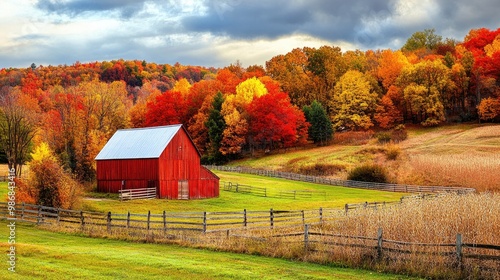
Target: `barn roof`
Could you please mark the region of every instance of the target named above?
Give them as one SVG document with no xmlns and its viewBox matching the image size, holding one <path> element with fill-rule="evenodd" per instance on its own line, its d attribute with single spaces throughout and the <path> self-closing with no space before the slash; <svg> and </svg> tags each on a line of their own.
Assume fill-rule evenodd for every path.
<svg viewBox="0 0 500 280">
<path fill-rule="evenodd" d="M 124 159 L 132 159 L 159 158 L 172 139 L 183 126 L 180 124 L 174 125 L 144 128 L 124 129 L 119 130 L 114 134 L 96 157 L 95 160 Z"/>
</svg>

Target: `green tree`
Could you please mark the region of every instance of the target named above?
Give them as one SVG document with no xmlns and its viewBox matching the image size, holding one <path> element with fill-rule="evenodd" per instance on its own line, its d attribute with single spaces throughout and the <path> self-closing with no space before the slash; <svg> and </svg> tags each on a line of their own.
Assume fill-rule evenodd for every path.
<svg viewBox="0 0 500 280">
<path fill-rule="evenodd" d="M 219 91 L 214 97 L 212 104 L 212 108 L 210 109 L 208 119 L 205 124 L 205 125 L 208 130 L 208 136 L 209 140 L 207 152 L 208 152 L 208 157 L 207 159 L 208 163 L 217 164 L 223 164 L 226 160 L 225 156 L 220 151 L 221 144 L 223 137 L 223 133 L 226 127 L 226 122 L 225 124 L 224 118 L 221 113 L 222 107 L 224 100 L 223 94 Z"/>
<path fill-rule="evenodd" d="M 308 133 L 310 137 L 315 143 L 319 143 L 321 145 L 325 144 L 332 139 L 333 135 L 333 128 L 332 123 L 326 111 L 321 103 L 315 100 L 314 100 L 310 106 L 305 106 L 303 109 L 306 119 L 311 125 L 309 128 Z"/>
<path fill-rule="evenodd" d="M 434 50 L 442 41 L 442 36 L 435 34 L 435 29 L 424 29 L 426 30 L 413 33 L 410 38 L 408 38 L 405 44 L 402 48 L 402 50 L 407 51 L 414 51 L 420 49 Z"/>
<path fill-rule="evenodd" d="M 363 73 L 353 70 L 344 73 L 335 87 L 335 93 L 333 99 L 330 104 L 332 109 L 332 116 L 333 124 L 336 129 L 340 129 L 344 128 L 351 129 L 367 129 L 373 125 L 371 118 L 375 110 L 378 97 L 373 91 L 370 83 Z"/>
</svg>

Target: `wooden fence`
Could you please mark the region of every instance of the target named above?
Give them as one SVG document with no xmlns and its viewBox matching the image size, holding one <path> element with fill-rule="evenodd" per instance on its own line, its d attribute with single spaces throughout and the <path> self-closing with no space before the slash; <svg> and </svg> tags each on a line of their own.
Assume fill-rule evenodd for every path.
<svg viewBox="0 0 500 280">
<path fill-rule="evenodd" d="M 256 169 L 244 167 L 220 166 L 206 166 L 207 169 L 222 171 L 234 172 L 257 175 L 292 180 L 315 183 L 328 185 L 377 190 L 384 191 L 412 193 L 436 193 L 445 192 L 468 193 L 475 192 L 475 189 L 471 188 L 464 188 L 440 186 L 423 186 L 413 185 L 393 184 L 366 182 L 348 180 L 334 179 L 324 177 L 304 175 L 295 173 Z"/>
<path fill-rule="evenodd" d="M 206 242 L 201 237 L 214 238 L 220 241 L 221 236 L 250 239 L 269 244 L 275 244 L 273 240 L 280 239 L 287 245 L 302 241 L 306 253 L 316 253 L 332 256 L 350 248 L 362 250 L 358 253 L 364 256 L 368 254 L 379 260 L 399 260 L 403 258 L 413 259 L 417 255 L 430 255 L 452 261 L 459 267 L 466 262 L 477 261 L 488 262 L 484 267 L 494 272 L 500 269 L 500 245 L 467 243 L 459 233 L 455 243 L 431 244 L 400 241 L 383 238 L 383 232 L 381 228 L 375 237 L 343 235 L 330 232 L 322 226 L 345 216 L 350 209 L 376 207 L 388 207 L 388 203 L 346 204 L 345 209 L 287 210 L 251 211 L 247 210 L 230 212 L 170 212 L 137 214 L 133 213 L 103 213 L 69 210 L 22 203 L 9 208 L 7 202 L 0 202 L 0 219 L 14 220 L 34 223 L 39 225 L 58 226 L 95 234 L 106 233 L 111 234 L 116 233 L 143 238 L 150 236 L 167 239 L 176 238 L 193 242 Z M 15 211 L 13 216 L 9 210 Z"/>
<path fill-rule="evenodd" d="M 304 242 L 304 249 L 308 252 L 321 252 L 329 254 L 335 253 L 335 247 L 348 247 L 366 249 L 374 253 L 376 259 L 381 260 L 382 258 L 391 259 L 390 254 L 396 253 L 397 256 L 393 255 L 392 258 L 401 258 L 404 254 L 419 255 L 429 255 L 447 257 L 453 258 L 453 262 L 457 267 L 461 267 L 465 259 L 475 260 L 490 261 L 496 262 L 496 267 L 500 267 L 500 245 L 469 243 L 464 241 L 461 234 L 456 234 L 456 242 L 435 244 L 427 243 L 407 242 L 385 239 L 383 237 L 383 229 L 380 227 L 375 237 L 345 235 L 329 233 L 322 231 L 314 231 L 311 225 L 305 224 L 303 232 L 299 232 L 274 235 L 271 238 L 300 238 L 300 242 Z"/>
<path fill-rule="evenodd" d="M 273 191 L 266 188 L 240 184 L 238 183 L 226 182 L 222 182 L 224 191 L 227 191 L 239 193 L 250 194 L 257 196 L 268 197 L 282 198 L 293 199 L 310 199 L 314 197 L 321 197 L 326 199 L 326 191 L 297 190 L 279 190 Z"/>
<path fill-rule="evenodd" d="M 314 224 L 334 219 L 345 214 L 343 210 L 321 208 L 317 210 L 287 210 L 251 211 L 247 210 L 227 212 L 169 212 L 140 214 L 132 213 L 115 213 L 109 212 L 105 213 L 70 210 L 23 203 L 15 206 L 14 215 L 10 215 L 7 202 L 0 202 L 0 218 L 13 219 L 39 224 L 77 226 L 82 228 L 89 227 L 99 227 L 111 231 L 115 228 L 125 228 L 147 230 L 169 231 L 174 230 L 190 230 L 204 232 L 226 231 L 232 229 L 246 229 L 285 227 L 303 225 L 307 223 Z"/>
<path fill-rule="evenodd" d="M 156 198 L 157 196 L 156 192 L 156 188 L 142 188 L 138 189 L 131 189 L 119 190 L 119 196 L 120 200 L 124 200 L 143 199 L 149 199 Z"/>
</svg>

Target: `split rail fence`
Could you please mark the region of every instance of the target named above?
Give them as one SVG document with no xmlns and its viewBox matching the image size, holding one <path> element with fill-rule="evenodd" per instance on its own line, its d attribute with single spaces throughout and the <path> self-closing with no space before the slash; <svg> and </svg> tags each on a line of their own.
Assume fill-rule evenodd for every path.
<svg viewBox="0 0 500 280">
<path fill-rule="evenodd" d="M 124 233 L 129 235 L 150 236 L 169 238 L 189 238 L 194 234 L 209 237 L 214 234 L 214 238 L 221 239 L 220 235 L 228 237 L 243 238 L 265 242 L 280 239 L 287 244 L 302 243 L 306 253 L 322 253 L 330 256 L 348 249 L 360 250 L 363 255 L 369 254 L 378 259 L 391 259 L 398 260 L 404 257 L 410 259 L 417 255 L 430 255 L 444 259 L 459 267 L 477 261 L 487 263 L 480 267 L 495 272 L 500 270 L 500 245 L 467 243 L 459 233 L 455 243 L 439 244 L 416 243 L 385 239 L 380 228 L 376 237 L 364 236 L 353 236 L 337 234 L 323 230 L 322 226 L 348 215 L 348 211 L 358 208 L 391 207 L 386 203 L 346 204 L 345 209 L 329 209 L 280 211 L 271 209 L 267 211 L 251 211 L 247 210 L 230 212 L 169 212 L 140 214 L 130 213 L 103 213 L 62 209 L 22 203 L 11 207 L 5 202 L 0 202 L 0 219 L 21 221 L 53 227 L 59 226 L 82 231 L 116 233 Z M 261 234 L 268 229 L 271 235 Z M 287 232 L 283 234 L 273 235 L 273 233 Z M 260 230 L 255 234 L 254 229 Z"/>
<path fill-rule="evenodd" d="M 326 191 L 297 190 L 279 190 L 273 191 L 266 188 L 260 187 L 256 187 L 237 183 L 227 182 L 221 182 L 225 191 L 235 192 L 238 193 L 251 194 L 256 196 L 267 197 L 272 197 L 292 199 L 309 199 L 315 197 L 321 197 L 326 199 Z"/>
<path fill-rule="evenodd" d="M 445 192 L 468 193 L 475 192 L 475 189 L 471 188 L 446 187 L 444 186 L 423 186 L 413 185 L 393 184 L 366 182 L 336 179 L 316 176 L 303 175 L 295 173 L 256 169 L 244 167 L 220 166 L 212 166 L 204 166 L 211 170 L 233 172 L 257 175 L 292 180 L 315 183 L 336 186 L 367 189 L 396 192 L 413 193 L 436 193 Z"/>
</svg>

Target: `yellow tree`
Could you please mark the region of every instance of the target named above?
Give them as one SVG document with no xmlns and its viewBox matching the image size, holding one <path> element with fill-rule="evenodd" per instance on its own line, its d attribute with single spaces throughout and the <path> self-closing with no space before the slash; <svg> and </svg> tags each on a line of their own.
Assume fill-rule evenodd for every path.
<svg viewBox="0 0 500 280">
<path fill-rule="evenodd" d="M 190 89 L 192 86 L 186 78 L 182 78 L 176 82 L 172 90 L 172 91 L 181 93 L 182 97 L 185 98 L 189 95 Z"/>
<path fill-rule="evenodd" d="M 221 151 L 224 155 L 240 153 L 242 148 L 246 143 L 246 138 L 248 131 L 248 115 L 246 112 L 247 106 L 251 103 L 254 98 L 260 97 L 268 93 L 268 92 L 264 84 L 257 78 L 253 77 L 244 81 L 237 86 L 235 95 L 228 95 L 223 103 L 221 113 L 223 116 L 226 124 L 221 145 Z"/>
<path fill-rule="evenodd" d="M 370 83 L 363 73 L 354 70 L 350 70 L 343 75 L 335 87 L 334 96 L 330 104 L 332 111 L 332 116 L 333 124 L 336 129 L 366 129 L 373 126 L 372 118 L 378 98 L 377 94 L 374 93 Z"/>
<path fill-rule="evenodd" d="M 451 70 L 443 64 L 441 60 L 437 59 L 433 61 L 424 60 L 414 65 L 410 65 L 404 68 L 397 82 L 399 87 L 403 90 L 405 101 L 412 115 L 414 121 L 418 121 L 427 126 L 436 125 L 445 120 L 445 112 L 444 112 L 446 96 L 453 90 L 454 86 L 451 80 L 450 73 Z"/>
</svg>

